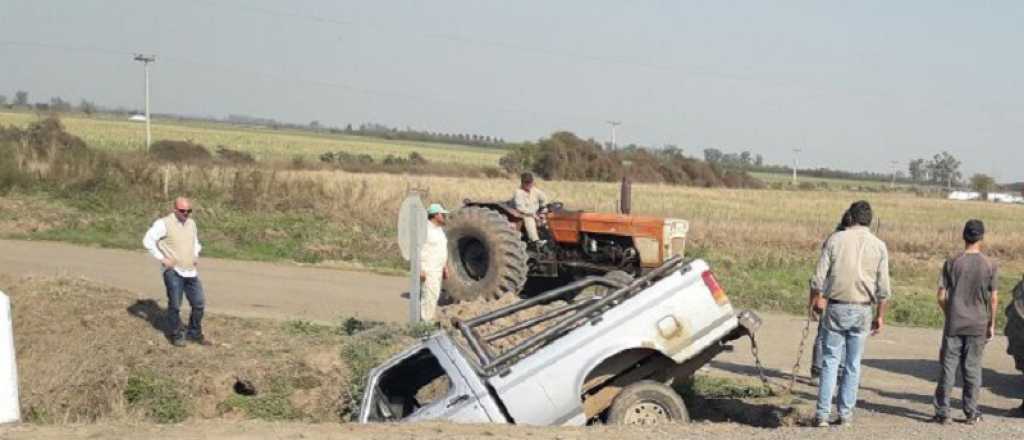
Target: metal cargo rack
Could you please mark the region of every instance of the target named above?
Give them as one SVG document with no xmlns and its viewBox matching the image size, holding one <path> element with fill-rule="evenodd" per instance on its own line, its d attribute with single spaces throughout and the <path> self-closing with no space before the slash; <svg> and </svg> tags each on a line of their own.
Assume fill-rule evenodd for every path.
<svg viewBox="0 0 1024 440">
<path fill-rule="evenodd" d="M 592 276 L 465 321 L 454 319 L 454 323 L 466 340 L 476 359 L 480 375 L 491 376 L 505 374 L 511 365 L 527 354 L 549 344 L 570 331 L 588 322 L 597 323 L 603 313 L 637 294 L 655 282 L 685 266 L 683 256 L 678 256 L 670 259 L 657 268 L 627 284 L 604 277 Z M 541 315 L 498 330 L 483 336 L 477 331 L 480 327 L 532 307 L 557 299 L 567 300 L 568 304 L 549 311 Z M 558 321 L 541 332 L 500 353 L 492 353 L 489 343 L 553 320 Z M 574 300 L 575 295 L 587 288 L 596 286 L 616 289 L 610 292 Z"/>
</svg>

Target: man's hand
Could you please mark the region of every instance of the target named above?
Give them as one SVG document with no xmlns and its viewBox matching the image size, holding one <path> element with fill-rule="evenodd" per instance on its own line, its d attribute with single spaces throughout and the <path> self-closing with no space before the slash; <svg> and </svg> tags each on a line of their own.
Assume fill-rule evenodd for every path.
<svg viewBox="0 0 1024 440">
<path fill-rule="evenodd" d="M 426 273 L 422 271 L 420 273 L 419 279 L 420 277 L 420 283 L 425 282 L 426 278 Z"/>
<path fill-rule="evenodd" d="M 443 280 L 447 280 L 449 277 L 449 270 L 447 266 L 444 266 L 442 274 Z"/>
<path fill-rule="evenodd" d="M 885 325 L 884 318 L 880 317 L 876 317 L 873 321 L 871 327 L 871 336 L 875 336 L 881 333 Z"/>
<path fill-rule="evenodd" d="M 161 260 L 161 263 L 164 269 L 169 269 L 173 268 L 176 262 L 173 258 L 169 257 L 166 257 Z"/>
<path fill-rule="evenodd" d="M 987 335 L 987 340 L 991 340 L 994 337 L 995 333 L 995 329 L 994 324 L 993 324 L 988 327 L 986 337 Z"/>
</svg>

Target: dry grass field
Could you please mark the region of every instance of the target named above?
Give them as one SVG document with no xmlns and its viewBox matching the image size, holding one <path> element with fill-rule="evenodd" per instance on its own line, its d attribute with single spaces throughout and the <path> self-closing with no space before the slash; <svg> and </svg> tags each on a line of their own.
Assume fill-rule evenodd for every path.
<svg viewBox="0 0 1024 440">
<path fill-rule="evenodd" d="M 154 142 L 160 140 L 191 141 L 213 148 L 219 145 L 251 153 L 259 160 L 290 160 L 298 156 L 313 161 L 321 154 L 327 152 L 344 152 L 352 154 L 367 154 L 377 159 L 392 155 L 404 157 L 416 151 L 430 161 L 494 167 L 502 154 L 502 150 L 447 144 L 393 140 L 292 130 L 281 130 L 208 123 L 172 121 L 164 122 L 155 117 L 152 128 Z M 139 151 L 145 144 L 144 124 L 106 117 L 86 117 L 67 115 L 60 118 L 69 133 L 80 137 L 93 148 L 118 152 Z M 22 112 L 14 113 L 0 112 L 0 125 L 14 125 L 23 127 L 39 119 L 35 114 Z"/>
</svg>

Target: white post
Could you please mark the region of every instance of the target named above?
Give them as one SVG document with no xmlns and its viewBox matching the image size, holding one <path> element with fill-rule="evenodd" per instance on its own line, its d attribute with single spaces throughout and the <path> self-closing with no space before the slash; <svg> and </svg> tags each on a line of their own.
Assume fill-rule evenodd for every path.
<svg viewBox="0 0 1024 440">
<path fill-rule="evenodd" d="M 13 322 L 9 298 L 0 290 L 0 424 L 20 421 L 20 407 L 18 395 L 18 384 L 13 333 Z"/>
<path fill-rule="evenodd" d="M 410 272 L 411 280 L 409 299 L 409 304 L 410 322 L 414 324 L 420 322 L 422 316 L 420 300 L 421 294 L 421 279 L 420 244 L 419 229 L 413 221 L 410 226 L 410 241 L 412 245 L 410 255 Z M 424 222 L 424 217 L 418 220 Z"/>
<path fill-rule="evenodd" d="M 145 106 L 146 128 L 146 142 L 147 150 L 150 148 L 152 143 L 151 139 L 150 116 L 150 95 L 149 62 L 144 62 L 145 78 Z"/>
</svg>

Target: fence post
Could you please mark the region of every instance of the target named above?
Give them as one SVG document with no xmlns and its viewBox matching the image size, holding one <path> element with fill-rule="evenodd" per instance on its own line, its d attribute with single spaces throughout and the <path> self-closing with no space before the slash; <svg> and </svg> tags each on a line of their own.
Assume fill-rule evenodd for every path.
<svg viewBox="0 0 1024 440">
<path fill-rule="evenodd" d="M 18 395 L 18 384 L 13 333 L 13 321 L 11 312 L 10 301 L 7 295 L 0 291 L 0 424 L 20 421 L 20 407 Z"/>
<path fill-rule="evenodd" d="M 169 190 L 170 170 L 170 166 L 164 166 L 163 171 L 163 192 L 164 198 L 169 197 Z"/>
</svg>

